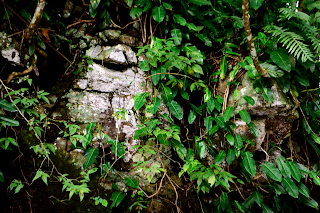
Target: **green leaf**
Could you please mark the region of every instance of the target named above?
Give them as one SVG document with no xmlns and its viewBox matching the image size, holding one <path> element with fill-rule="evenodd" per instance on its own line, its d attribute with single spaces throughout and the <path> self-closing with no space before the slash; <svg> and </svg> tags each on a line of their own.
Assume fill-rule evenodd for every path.
<svg viewBox="0 0 320 213">
<path fill-rule="evenodd" d="M 227 107 L 223 114 L 223 118 L 226 123 L 233 115 L 234 109 L 233 107 Z"/>
<path fill-rule="evenodd" d="M 187 23 L 187 22 L 182 16 L 178 14 L 174 14 L 173 16 L 174 22 L 180 24 L 181 26 L 185 26 Z"/>
<path fill-rule="evenodd" d="M 274 182 L 272 185 L 274 187 L 275 191 L 278 195 L 284 194 L 288 194 L 287 193 L 284 188 L 280 185 Z"/>
<path fill-rule="evenodd" d="M 226 136 L 226 138 L 229 144 L 232 146 L 234 145 L 234 138 L 229 132 Z"/>
<path fill-rule="evenodd" d="M 291 196 L 295 198 L 298 198 L 299 192 L 298 188 L 291 179 L 287 177 L 282 179 L 281 184 L 288 193 Z"/>
<path fill-rule="evenodd" d="M 294 162 L 288 161 L 287 163 L 287 167 L 288 166 L 293 177 L 297 182 L 300 182 L 301 178 L 301 174 L 299 170 L 293 163 Z"/>
<path fill-rule="evenodd" d="M 248 152 L 245 152 L 243 156 L 243 160 L 242 162 L 247 172 L 253 177 L 255 176 L 256 172 L 256 167 L 255 160 L 253 158 L 253 154 L 251 152 L 247 151 Z"/>
<path fill-rule="evenodd" d="M 188 117 L 188 120 L 189 124 L 193 123 L 196 118 L 197 115 L 196 114 L 194 110 L 190 110 Z"/>
<path fill-rule="evenodd" d="M 252 122 L 251 121 L 248 125 L 248 126 L 250 130 L 255 136 L 256 137 L 260 136 L 259 135 L 259 130 L 256 125 Z"/>
<path fill-rule="evenodd" d="M 207 151 L 206 145 L 204 141 L 199 141 L 201 142 L 196 142 L 196 148 L 199 155 L 200 159 L 202 159 L 206 157 Z"/>
<path fill-rule="evenodd" d="M 177 119 L 181 120 L 183 118 L 183 114 L 182 109 L 179 104 L 175 101 L 170 101 L 172 102 L 168 102 L 167 105 L 168 106 L 170 111 Z"/>
<path fill-rule="evenodd" d="M 163 21 L 165 17 L 166 11 L 164 7 L 162 6 L 158 7 L 154 7 L 152 10 L 152 13 L 153 19 L 159 23 Z"/>
<path fill-rule="evenodd" d="M 197 31 L 198 30 L 196 26 L 192 23 L 187 23 L 186 25 L 189 29 L 190 30 Z"/>
<path fill-rule="evenodd" d="M 157 85 L 161 77 L 161 74 L 158 73 L 161 73 L 161 70 L 159 66 L 158 68 L 154 68 L 151 70 L 151 74 L 152 82 L 155 84 L 153 85 Z"/>
<path fill-rule="evenodd" d="M 220 64 L 220 76 L 221 80 L 224 80 L 225 77 L 227 72 L 227 59 L 226 61 L 227 56 L 223 56 L 222 60 Z"/>
<path fill-rule="evenodd" d="M 19 11 L 23 17 L 27 19 L 27 20 L 31 20 L 31 16 L 30 13 L 23 9 L 20 9 Z"/>
<path fill-rule="evenodd" d="M 256 190 L 253 194 L 255 198 L 255 202 L 261 207 L 263 201 L 262 198 L 261 194 L 257 191 Z"/>
<path fill-rule="evenodd" d="M 95 149 L 92 147 L 88 149 L 85 155 L 86 161 L 83 165 L 83 169 L 86 170 L 93 164 L 95 160 L 99 153 L 99 149 Z"/>
<path fill-rule="evenodd" d="M 255 202 L 255 198 L 254 194 L 252 194 L 241 204 L 247 208 L 251 207 L 254 203 Z"/>
<path fill-rule="evenodd" d="M 291 172 L 289 168 L 285 162 L 284 161 L 283 157 L 277 157 L 276 159 L 276 163 L 279 169 L 284 177 L 291 177 Z"/>
<path fill-rule="evenodd" d="M 235 144 L 236 148 L 240 150 L 242 148 L 243 144 L 243 142 L 241 136 L 236 134 L 235 137 Z"/>
<path fill-rule="evenodd" d="M 206 0 L 188 0 L 188 2 L 193 3 L 193 4 L 202 6 L 203 5 L 211 5 L 211 2 Z"/>
<path fill-rule="evenodd" d="M 261 206 L 263 213 L 274 213 L 274 211 L 267 206 L 268 205 L 262 204 L 262 208 Z"/>
<path fill-rule="evenodd" d="M 310 86 L 308 76 L 307 75 L 303 75 L 299 76 L 300 75 L 294 75 L 294 77 L 301 85 L 306 86 Z"/>
<path fill-rule="evenodd" d="M 182 143 L 176 140 L 171 140 L 171 142 L 173 146 L 173 147 L 176 151 L 180 159 L 184 160 L 187 155 L 187 150 Z"/>
<path fill-rule="evenodd" d="M 4 115 L 0 115 L 0 122 L 2 125 L 11 126 L 18 126 L 20 125 L 18 121 L 15 120 L 8 116 Z"/>
<path fill-rule="evenodd" d="M 197 64 L 193 64 L 192 68 L 195 73 L 198 73 L 203 74 L 203 71 L 201 66 Z"/>
<path fill-rule="evenodd" d="M 214 110 L 215 106 L 215 101 L 213 97 L 210 97 L 208 101 L 207 102 L 207 110 L 208 108 L 210 113 Z M 320 113 L 319 114 L 320 116 Z"/>
<path fill-rule="evenodd" d="M 189 96 L 188 92 L 184 91 L 181 89 L 180 92 L 181 97 L 182 97 L 187 100 L 189 100 Z"/>
<path fill-rule="evenodd" d="M 310 195 L 309 189 L 302 183 L 300 182 L 298 183 L 299 189 L 299 193 L 300 193 L 306 197 L 309 197 Z"/>
<path fill-rule="evenodd" d="M 182 34 L 180 29 L 174 29 L 170 31 L 171 35 L 172 39 L 173 37 L 174 42 L 176 45 L 180 45 L 182 41 Z"/>
<path fill-rule="evenodd" d="M 7 111 L 12 112 L 16 112 L 17 110 L 15 106 L 11 103 L 10 104 L 7 100 L 3 99 L 0 99 L 0 108 L 2 108 Z"/>
<path fill-rule="evenodd" d="M 137 189 L 138 189 L 139 185 L 138 186 L 138 181 L 136 179 L 132 179 L 127 177 L 125 179 L 126 184 L 131 187 Z"/>
<path fill-rule="evenodd" d="M 212 129 L 209 131 L 209 135 L 211 135 L 218 131 L 219 127 L 218 125 L 214 125 Z"/>
<path fill-rule="evenodd" d="M 248 96 L 244 96 L 243 98 L 251 105 L 253 106 L 255 103 L 254 99 Z"/>
<path fill-rule="evenodd" d="M 242 110 L 238 112 L 240 113 L 239 114 L 242 120 L 246 122 L 246 124 L 249 124 L 251 121 L 251 117 L 247 111 L 246 110 Z"/>
<path fill-rule="evenodd" d="M 168 3 L 164 2 L 162 3 L 164 7 L 165 8 L 171 10 L 173 9 L 172 5 Z"/>
<path fill-rule="evenodd" d="M 223 118 L 224 117 L 216 117 L 218 118 L 214 118 L 214 119 L 221 128 L 225 128 L 225 122 Z"/>
<path fill-rule="evenodd" d="M 291 64 L 289 59 L 287 50 L 283 49 L 284 48 L 280 48 L 270 53 L 270 57 L 272 61 L 282 69 L 289 72 L 291 71 Z"/>
<path fill-rule="evenodd" d="M 131 9 L 129 15 L 131 16 L 129 17 L 135 18 L 135 17 L 139 18 L 142 14 L 142 8 L 136 7 L 135 7 Z"/>
<path fill-rule="evenodd" d="M 173 98 L 172 97 L 172 93 L 170 88 L 165 86 L 163 85 L 165 84 L 160 84 L 161 97 L 164 103 L 171 102 Z"/>
<path fill-rule="evenodd" d="M 263 164 L 261 168 L 263 172 L 264 172 L 271 178 L 277 181 L 281 182 L 282 180 L 282 175 L 278 169 L 270 162 L 265 162 L 267 163 Z"/>
<path fill-rule="evenodd" d="M 230 164 L 231 166 L 231 164 L 234 160 L 235 158 L 236 150 L 233 148 L 229 148 L 228 151 L 226 160 L 229 166 Z"/>
<path fill-rule="evenodd" d="M 221 196 L 220 197 L 220 205 L 223 210 L 226 210 L 229 205 L 229 201 L 228 196 L 226 192 L 222 192 Z"/>
<path fill-rule="evenodd" d="M 119 206 L 120 202 L 121 203 L 125 196 L 126 195 L 118 191 L 114 191 L 116 192 L 113 192 L 112 197 L 109 199 L 113 201 L 113 202 L 110 207 L 112 208 L 115 207 Z"/>
<path fill-rule="evenodd" d="M 217 165 L 221 163 L 222 163 L 222 162 L 224 159 L 226 155 L 225 151 L 223 150 L 221 151 L 220 151 L 218 155 L 214 158 L 215 164 L 217 164 Z"/>
<path fill-rule="evenodd" d="M 155 97 L 153 101 L 152 108 L 151 109 L 151 113 L 154 114 L 156 113 L 160 106 L 161 102 L 160 98 L 156 97 Z"/>
<path fill-rule="evenodd" d="M 108 201 L 106 199 L 102 199 L 101 204 L 105 207 L 109 206 L 108 205 Z"/>
<path fill-rule="evenodd" d="M 291 81 L 289 79 L 282 77 L 280 78 L 278 78 L 277 81 L 278 83 L 281 87 L 282 88 L 284 93 L 287 93 L 290 89 Z"/>
<path fill-rule="evenodd" d="M 243 213 L 245 213 L 245 212 L 241 204 L 236 200 L 234 202 L 235 205 L 238 209 L 239 210 Z"/>
<path fill-rule="evenodd" d="M 211 130 L 212 126 L 213 118 L 211 116 L 207 116 L 209 117 L 204 118 L 204 126 L 206 127 L 206 131 L 207 133 Z"/>
<path fill-rule="evenodd" d="M 250 0 L 250 6 L 255 10 L 257 10 L 262 4 L 264 0 Z"/>
<path fill-rule="evenodd" d="M 206 34 L 202 33 L 196 33 L 195 35 L 201 40 L 206 44 L 204 45 L 210 46 L 208 47 L 212 47 L 212 41 L 211 40 Z"/>
<path fill-rule="evenodd" d="M 146 97 L 150 96 L 148 95 L 150 94 L 146 92 L 144 93 L 138 93 L 134 98 L 134 108 L 135 110 L 139 110 L 145 103 L 146 101 Z"/>
<path fill-rule="evenodd" d="M 4 176 L 2 172 L 0 170 L 0 182 L 4 182 Z"/>
<path fill-rule="evenodd" d="M 317 202 L 313 199 L 309 199 L 309 197 L 306 197 L 302 195 L 303 196 L 299 196 L 299 200 L 304 204 L 310 207 L 315 208 L 318 210 L 319 207 Z"/>
</svg>

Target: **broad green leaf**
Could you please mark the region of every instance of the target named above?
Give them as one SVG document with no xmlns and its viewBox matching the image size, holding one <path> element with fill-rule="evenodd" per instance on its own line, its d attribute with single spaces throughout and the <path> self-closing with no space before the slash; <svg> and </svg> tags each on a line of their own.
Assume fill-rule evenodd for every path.
<svg viewBox="0 0 320 213">
<path fill-rule="evenodd" d="M 247 208 L 251 207 L 254 203 L 255 202 L 255 198 L 254 194 L 252 194 L 241 204 Z"/>
<path fill-rule="evenodd" d="M 240 150 L 242 148 L 243 144 L 243 142 L 241 136 L 236 134 L 235 137 L 235 142 L 234 140 L 235 144 L 235 147 Z"/>
<path fill-rule="evenodd" d="M 261 207 L 263 201 L 262 198 L 261 194 L 257 191 L 256 191 L 253 193 L 255 198 L 255 202 Z"/>
<path fill-rule="evenodd" d="M 263 164 L 261 168 L 263 172 L 264 172 L 271 178 L 277 181 L 281 182 L 282 180 L 282 175 L 278 169 L 270 162 L 265 162 L 267 163 Z"/>
<path fill-rule="evenodd" d="M 126 195 L 118 191 L 114 191 L 116 192 L 113 192 L 112 197 L 109 199 L 113 201 L 112 205 L 111 203 L 111 208 L 119 206 L 120 202 L 121 203 L 125 196 Z"/>
<path fill-rule="evenodd" d="M 226 122 L 233 116 L 234 108 L 232 107 L 227 107 L 223 114 L 224 121 Z"/>
<path fill-rule="evenodd" d="M 243 160 L 242 162 L 247 172 L 253 177 L 255 176 L 256 172 L 256 167 L 255 160 L 253 158 L 253 154 L 251 152 L 247 151 L 248 152 L 245 152 L 243 156 Z"/>
<path fill-rule="evenodd" d="M 172 102 L 168 102 L 167 105 L 169 108 L 169 109 L 173 116 L 174 116 L 178 119 L 181 120 L 183 118 L 183 114 L 182 109 L 179 104 L 175 101 L 170 101 Z"/>
<path fill-rule="evenodd" d="M 210 97 L 208 101 L 207 102 L 207 108 L 208 108 L 210 113 L 214 110 L 215 106 L 215 101 L 213 97 Z M 320 113 L 319 114 L 320 116 Z"/>
<path fill-rule="evenodd" d="M 263 212 L 264 213 L 274 213 L 274 211 L 267 206 L 268 205 L 262 204 L 261 208 Z"/>
<path fill-rule="evenodd" d="M 291 172 L 289 168 L 285 162 L 284 161 L 283 157 L 277 157 L 276 160 L 277 167 L 278 167 L 284 177 L 291 177 Z"/>
<path fill-rule="evenodd" d="M 201 142 L 196 142 L 196 148 L 199 155 L 200 159 L 202 159 L 206 157 L 207 151 L 206 145 L 204 141 L 199 141 Z"/>
<path fill-rule="evenodd" d="M 278 78 L 277 81 L 278 83 L 281 87 L 282 88 L 284 93 L 287 93 L 290 89 L 291 81 L 289 79 L 282 77 L 280 78 Z"/>
<path fill-rule="evenodd" d="M 197 115 L 196 114 L 194 111 L 195 110 L 190 110 L 188 117 L 188 120 L 189 124 L 193 123 L 196 118 Z"/>
<path fill-rule="evenodd" d="M 283 49 L 284 48 L 280 48 L 270 53 L 270 57 L 272 61 L 282 69 L 289 72 L 291 71 L 291 64 L 289 59 L 287 50 Z"/>
<path fill-rule="evenodd" d="M 184 26 L 188 23 L 187 22 L 182 16 L 178 14 L 174 14 L 173 17 L 173 18 L 175 22 L 181 24 L 179 25 Z"/>
<path fill-rule="evenodd" d="M 171 142 L 173 146 L 173 147 L 176 151 L 180 159 L 183 160 L 186 158 L 187 154 L 187 150 L 182 143 L 176 140 L 171 140 Z"/>
<path fill-rule="evenodd" d="M 187 23 L 186 25 L 189 29 L 190 30 L 197 31 L 198 30 L 196 26 L 192 23 Z"/>
<path fill-rule="evenodd" d="M 224 80 L 225 77 L 227 72 L 227 62 L 226 57 L 228 56 L 223 56 L 222 60 L 220 64 L 220 76 L 221 80 Z"/>
<path fill-rule="evenodd" d="M 207 116 L 209 117 L 204 118 L 204 126 L 206 127 L 206 131 L 207 133 L 211 130 L 212 126 L 213 118 L 211 116 Z"/>
<path fill-rule="evenodd" d="M 189 103 L 193 110 L 199 114 L 200 115 L 202 115 L 200 109 L 191 103 Z"/>
<path fill-rule="evenodd" d="M 214 125 L 210 131 L 209 130 L 209 135 L 211 135 L 217 132 L 219 128 L 219 126 L 218 125 Z"/>
<path fill-rule="evenodd" d="M 214 158 L 215 164 L 217 164 L 217 165 L 223 162 L 224 158 L 225 158 L 226 154 L 224 150 L 220 151 L 218 155 Z"/>
<path fill-rule="evenodd" d="M 240 211 L 243 213 L 245 213 L 245 212 L 241 204 L 236 200 L 234 202 L 235 205 L 238 209 Z"/>
<path fill-rule="evenodd" d="M 152 82 L 155 84 L 153 85 L 157 85 L 161 77 L 161 74 L 158 73 L 161 73 L 161 69 L 159 67 L 158 68 L 154 68 L 151 70 L 151 74 Z"/>
<path fill-rule="evenodd" d="M 164 7 L 162 6 L 158 7 L 154 7 L 152 10 L 152 13 L 153 19 L 159 23 L 163 21 L 165 17 L 166 13 L 166 11 Z"/>
<path fill-rule="evenodd" d="M 229 148 L 228 151 L 226 160 L 229 166 L 230 165 L 231 165 L 235 158 L 236 150 L 233 148 Z"/>
<path fill-rule="evenodd" d="M 156 97 L 155 97 L 153 101 L 152 108 L 151 109 L 151 113 L 154 114 L 156 113 L 160 106 L 161 102 L 160 98 Z"/>
<path fill-rule="evenodd" d="M 250 130 L 255 136 L 256 137 L 260 136 L 259 135 L 259 130 L 256 125 L 252 122 L 251 121 L 248 125 L 248 126 Z"/>
<path fill-rule="evenodd" d="M 299 193 L 300 193 L 306 197 L 309 197 L 310 195 L 309 189 L 302 183 L 300 181 L 298 184 L 299 189 Z"/>
<path fill-rule="evenodd" d="M 29 12 L 28 12 L 24 9 L 20 9 L 19 11 L 23 17 L 27 19 L 27 20 L 31 20 L 31 16 Z"/>
<path fill-rule="evenodd" d="M 294 77 L 301 85 L 306 86 L 310 86 L 308 76 L 306 75 L 294 75 Z"/>
<path fill-rule="evenodd" d="M 83 165 L 83 169 L 86 170 L 90 167 L 88 166 L 91 166 L 94 162 L 99 153 L 99 149 L 95 149 L 92 147 L 87 150 L 85 155 L 86 161 Z"/>
<path fill-rule="evenodd" d="M 247 111 L 246 110 L 242 110 L 238 112 L 240 113 L 239 114 L 242 120 L 246 122 L 246 124 L 249 124 L 251 121 L 251 117 Z"/>
<path fill-rule="evenodd" d="M 192 68 L 195 73 L 203 74 L 203 71 L 201 66 L 197 64 L 193 64 Z"/>
<path fill-rule="evenodd" d="M 275 191 L 278 195 L 284 194 L 288 194 L 287 193 L 284 188 L 280 185 L 274 182 L 272 185 L 274 187 Z"/>
<path fill-rule="evenodd" d="M 111 148 L 112 152 L 119 158 L 119 157 L 124 158 L 125 150 L 121 143 L 120 142 L 116 140 L 112 140 L 107 134 L 104 134 L 106 139 L 106 141 L 107 143 L 112 145 Z M 137 130 L 134 137 L 136 138 L 136 134 L 139 134 L 138 130 Z"/>
<path fill-rule="evenodd" d="M 189 0 L 187 1 L 196 5 L 201 5 L 199 6 L 204 5 L 211 5 L 211 2 L 206 0 Z"/>
<path fill-rule="evenodd" d="M 174 42 L 176 45 L 180 45 L 182 40 L 182 34 L 180 29 L 174 29 L 170 31 L 171 35 L 172 39 L 173 37 Z"/>
<path fill-rule="evenodd" d="M 164 7 L 165 8 L 171 10 L 173 9 L 172 5 L 168 3 L 164 2 L 162 3 Z"/>
<path fill-rule="evenodd" d="M 138 110 L 145 104 L 146 100 L 146 98 L 150 95 L 146 92 L 144 93 L 138 93 L 134 98 L 134 109 L 137 110 Z"/>
<path fill-rule="evenodd" d="M 234 145 L 234 138 L 229 132 L 226 136 L 226 138 L 229 144 L 232 146 Z"/>
<path fill-rule="evenodd" d="M 314 183 L 319 186 L 320 184 L 320 179 L 314 171 L 310 171 L 309 175 L 310 175 L 311 178 L 313 178 Z"/>
<path fill-rule="evenodd" d="M 253 106 L 255 103 L 254 99 L 248 96 L 244 96 L 243 98 L 251 105 Z"/>
<path fill-rule="evenodd" d="M 204 45 L 210 46 L 208 47 L 212 47 L 212 41 L 211 40 L 206 34 L 202 33 L 196 33 L 195 35 L 201 40 L 206 44 Z"/>
<path fill-rule="evenodd" d="M 266 63 L 262 63 L 261 65 L 264 69 L 268 71 L 270 77 L 275 78 L 279 78 L 283 76 L 284 76 L 284 71 L 280 70 L 277 66 L 264 62 Z"/>
<path fill-rule="evenodd" d="M 225 122 L 223 118 L 224 117 L 216 117 L 218 118 L 214 118 L 214 119 L 221 128 L 225 128 Z"/>
<path fill-rule="evenodd" d="M 229 204 L 229 201 L 228 196 L 226 192 L 222 192 L 221 196 L 220 197 L 220 205 L 223 210 L 226 210 Z"/>
<path fill-rule="evenodd" d="M 138 186 L 138 181 L 136 179 L 132 179 L 128 177 L 126 177 L 125 180 L 126 184 L 131 187 L 137 189 L 138 189 L 139 185 Z"/>
<path fill-rule="evenodd" d="M 184 91 L 181 89 L 180 92 L 181 97 L 182 97 L 187 100 L 189 100 L 189 96 L 188 92 Z"/>
<path fill-rule="evenodd" d="M 287 177 L 282 179 L 281 184 L 288 193 L 291 196 L 295 198 L 298 198 L 299 192 L 298 188 L 291 179 Z"/>
<path fill-rule="evenodd" d="M 312 132 L 311 133 L 310 135 L 314 141 L 319 144 L 320 144 L 320 137 Z M 1 118 L 0 117 L 0 119 L 1 119 Z"/>
<path fill-rule="evenodd" d="M 274 99 L 273 97 L 273 93 L 271 89 L 269 88 L 263 88 L 263 95 L 262 97 L 267 101 L 273 103 Z"/>
<path fill-rule="evenodd" d="M 0 99 L 0 108 L 2 108 L 7 111 L 12 112 L 16 112 L 17 110 L 15 106 L 11 103 L 10 104 L 7 100 L 3 99 Z"/>
<path fill-rule="evenodd" d="M 161 97 L 164 103 L 171 102 L 173 98 L 172 97 L 172 93 L 170 88 L 165 86 L 163 85 L 165 84 L 160 84 L 161 93 Z"/>
<path fill-rule="evenodd" d="M 10 117 L 5 115 L 0 115 L 0 122 L 2 125 L 9 126 L 18 126 L 20 125 L 18 121 L 13 119 L 13 118 Z"/>
<path fill-rule="evenodd" d="M 302 195 L 303 196 L 299 196 L 299 200 L 304 204 L 310 207 L 314 208 L 318 210 L 319 207 L 317 202 L 313 199 L 311 199 L 308 197 L 306 197 Z"/>
<path fill-rule="evenodd" d="M 293 163 L 294 162 L 289 161 L 288 160 L 287 165 L 289 168 L 293 178 L 298 182 L 300 182 L 301 176 L 301 174 L 299 170 Z"/>
</svg>

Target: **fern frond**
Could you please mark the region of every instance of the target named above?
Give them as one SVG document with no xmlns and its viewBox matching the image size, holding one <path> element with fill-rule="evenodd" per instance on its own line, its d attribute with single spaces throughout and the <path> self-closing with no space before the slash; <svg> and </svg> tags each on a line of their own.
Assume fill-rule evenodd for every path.
<svg viewBox="0 0 320 213">
<path fill-rule="evenodd" d="M 310 16 L 308 14 L 298 11 L 296 11 L 290 8 L 281 8 L 280 7 L 279 12 L 284 14 L 289 21 L 292 17 L 305 21 L 309 21 L 310 20 Z"/>
<path fill-rule="evenodd" d="M 306 31 L 306 35 L 310 40 L 312 44 L 312 48 L 316 51 L 317 54 L 320 54 L 320 40 L 317 36 L 319 35 L 319 30 L 314 26 L 308 25 L 304 24 L 306 25 L 302 25 L 302 29 L 305 33 Z"/>
<path fill-rule="evenodd" d="M 289 29 L 282 29 L 282 27 L 274 26 L 275 25 L 270 25 L 265 27 L 265 30 L 270 33 L 272 33 L 272 36 L 279 37 L 278 40 L 279 41 L 285 46 L 289 53 L 295 55 L 293 56 L 299 59 L 300 58 L 302 62 L 309 60 L 313 61 L 314 56 L 307 44 L 303 43 L 304 39 L 302 36 L 290 31 L 287 30 Z"/>
</svg>

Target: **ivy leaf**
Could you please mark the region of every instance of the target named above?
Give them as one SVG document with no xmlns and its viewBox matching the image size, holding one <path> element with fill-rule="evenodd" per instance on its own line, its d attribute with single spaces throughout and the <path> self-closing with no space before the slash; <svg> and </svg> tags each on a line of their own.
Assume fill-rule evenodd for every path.
<svg viewBox="0 0 320 213">
<path fill-rule="evenodd" d="M 247 151 L 248 152 L 245 152 L 243 156 L 244 158 L 242 162 L 247 172 L 253 177 L 255 176 L 256 172 L 256 167 L 255 160 L 253 158 L 253 154 L 251 152 Z"/>
<path fill-rule="evenodd" d="M 234 108 L 232 107 L 227 107 L 223 114 L 224 121 L 226 122 L 233 116 Z"/>
<path fill-rule="evenodd" d="M 170 31 L 172 39 L 173 39 L 175 44 L 178 45 L 180 45 L 182 40 L 182 34 L 180 29 L 174 29 Z"/>
<path fill-rule="evenodd" d="M 231 164 L 234 160 L 235 158 L 236 150 L 233 148 L 229 148 L 228 151 L 226 160 L 229 166 L 230 164 L 231 166 Z"/>
<path fill-rule="evenodd" d="M 85 155 L 86 161 L 83 165 L 83 169 L 86 170 L 92 165 L 99 153 L 99 149 L 95 149 L 92 147 L 88 149 Z"/>
<path fill-rule="evenodd" d="M 178 14 L 174 14 L 173 17 L 173 19 L 175 23 L 179 23 L 181 26 L 185 26 L 187 23 L 187 21 L 182 17 L 180 17 L 182 16 Z"/>
<path fill-rule="evenodd" d="M 168 106 L 170 111 L 177 119 L 181 120 L 183 118 L 183 114 L 182 109 L 179 104 L 175 101 L 170 101 L 172 102 L 168 102 L 167 105 Z"/>
<path fill-rule="evenodd" d="M 264 172 L 271 178 L 277 181 L 281 182 L 282 180 L 282 175 L 278 169 L 270 162 L 265 162 L 267 163 L 263 164 L 261 168 L 263 172 Z"/>
<path fill-rule="evenodd" d="M 152 9 L 152 13 L 153 19 L 159 23 L 163 21 L 165 17 L 166 11 L 163 6 L 159 6 L 161 7 L 155 7 Z"/>
<path fill-rule="evenodd" d="M 250 0 L 250 6 L 255 10 L 257 10 L 262 4 L 264 0 Z"/>
<path fill-rule="evenodd" d="M 284 177 L 289 177 L 290 179 L 291 175 L 291 172 L 289 168 L 285 162 L 284 161 L 283 157 L 277 157 L 276 159 L 276 163 L 279 169 Z"/>
<path fill-rule="evenodd" d="M 282 69 L 289 72 L 291 71 L 291 65 L 288 54 L 287 50 L 283 49 L 284 48 L 280 48 L 270 53 L 270 57 L 272 61 Z"/>
<path fill-rule="evenodd" d="M 288 163 L 287 161 L 287 166 L 288 166 L 294 179 L 298 182 L 300 182 L 301 176 L 301 174 L 299 170 L 293 163 L 294 162 L 289 161 Z"/>
<path fill-rule="evenodd" d="M 215 164 L 217 164 L 217 165 L 221 163 L 224 159 L 226 155 L 225 151 L 223 150 L 221 151 L 220 151 L 218 155 L 214 158 Z"/>
<path fill-rule="evenodd" d="M 200 159 L 202 159 L 206 157 L 207 151 L 206 144 L 202 141 L 198 142 L 196 142 L 196 148 L 199 155 Z"/>
<path fill-rule="evenodd" d="M 245 121 L 246 124 L 249 124 L 251 122 L 251 118 L 249 114 L 246 110 L 242 110 L 238 112 L 240 113 L 239 114 L 242 120 Z"/>
<path fill-rule="evenodd" d="M 145 93 L 138 93 L 134 98 L 134 108 L 135 110 L 139 110 L 144 104 L 146 101 L 146 97 L 150 96 L 149 95 L 146 91 Z"/>
<path fill-rule="evenodd" d="M 196 118 L 196 112 L 195 114 L 194 110 L 190 110 L 188 117 L 188 120 L 189 124 L 193 123 Z"/>
<path fill-rule="evenodd" d="M 138 182 L 136 179 L 132 179 L 127 177 L 125 179 L 126 184 L 131 187 L 137 189 L 138 189 L 138 185 L 139 187 Z"/>
<path fill-rule="evenodd" d="M 156 113 L 160 106 L 161 102 L 160 98 L 156 97 L 155 97 L 153 101 L 152 108 L 151 109 L 151 113 L 154 114 Z"/>
<path fill-rule="evenodd" d="M 126 195 L 118 191 L 114 191 L 116 192 L 113 192 L 112 197 L 109 199 L 113 201 L 113 202 L 110 207 L 112 208 L 115 207 L 119 206 L 120 202 L 121 203 L 125 196 Z"/>
<path fill-rule="evenodd" d="M 291 196 L 295 198 L 298 198 L 299 192 L 298 188 L 291 179 L 287 177 L 282 179 L 281 184 L 288 193 Z"/>
<path fill-rule="evenodd" d="M 260 136 L 259 135 L 259 130 L 256 125 L 252 122 L 249 122 L 251 123 L 247 124 L 250 130 L 255 136 L 256 137 Z"/>
<path fill-rule="evenodd" d="M 17 110 L 15 106 L 11 103 L 10 104 L 7 100 L 3 99 L 0 99 L 0 108 L 2 108 L 7 111 L 12 112 L 16 112 Z"/>
<path fill-rule="evenodd" d="M 240 135 L 235 135 L 235 144 L 236 148 L 240 150 L 242 148 L 243 144 L 243 143 L 242 139 Z"/>
<path fill-rule="evenodd" d="M 248 96 L 244 96 L 243 98 L 251 105 L 253 106 L 255 103 L 254 99 Z"/>
<path fill-rule="evenodd" d="M 228 56 L 223 56 L 222 60 L 220 64 L 220 76 L 221 80 L 224 80 L 225 77 L 227 72 L 227 62 L 226 57 Z"/>
</svg>

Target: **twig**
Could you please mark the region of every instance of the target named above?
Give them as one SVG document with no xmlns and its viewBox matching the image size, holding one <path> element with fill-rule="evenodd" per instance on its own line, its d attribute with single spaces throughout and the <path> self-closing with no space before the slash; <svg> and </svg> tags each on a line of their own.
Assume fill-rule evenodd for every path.
<svg viewBox="0 0 320 213">
<path fill-rule="evenodd" d="M 136 20 L 129 23 L 123 27 L 120 26 L 114 23 L 112 19 L 111 20 L 112 24 L 121 29 L 124 29 L 130 25 L 136 22 L 139 22 L 139 20 Z"/>
<path fill-rule="evenodd" d="M 97 21 L 95 19 L 93 20 L 82 20 L 74 23 L 67 26 L 66 29 L 67 29 L 76 25 L 83 23 L 89 23 Z"/>
<path fill-rule="evenodd" d="M 244 200 L 246 200 L 242 194 L 236 183 L 233 181 L 232 181 L 236 187 L 240 195 L 243 199 Z"/>
<path fill-rule="evenodd" d="M 200 205 L 202 213 L 204 213 L 201 201 L 198 195 L 198 193 L 196 193 L 197 196 L 200 203 Z"/>
</svg>

